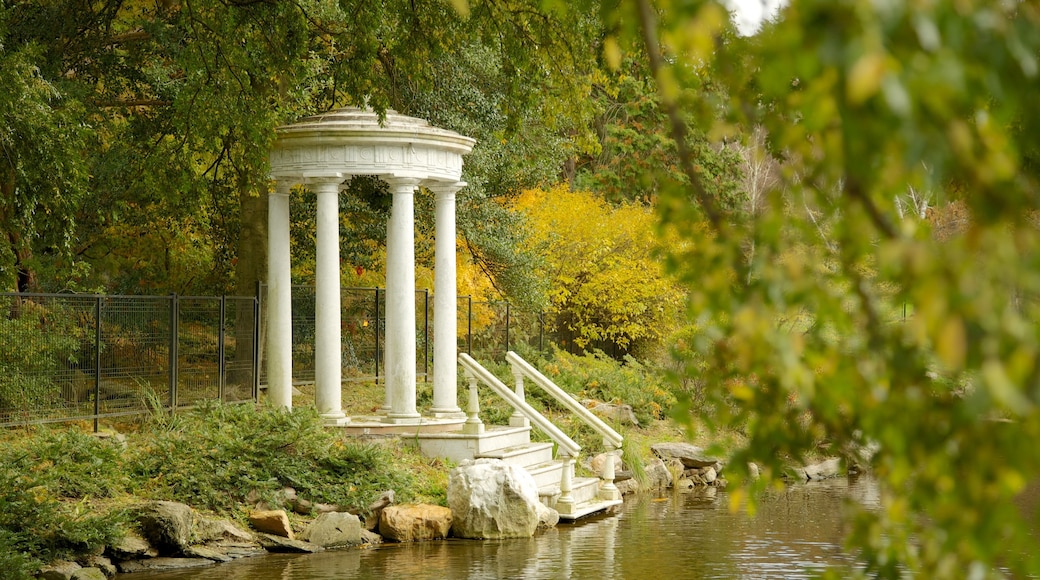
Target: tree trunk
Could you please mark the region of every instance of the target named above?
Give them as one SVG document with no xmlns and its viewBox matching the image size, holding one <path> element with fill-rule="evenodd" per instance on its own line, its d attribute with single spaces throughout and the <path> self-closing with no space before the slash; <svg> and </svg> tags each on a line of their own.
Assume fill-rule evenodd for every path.
<svg viewBox="0 0 1040 580">
<path fill-rule="evenodd" d="M 256 181 L 239 177 L 240 225 L 235 276 L 236 281 L 235 294 L 239 296 L 256 296 L 259 284 L 267 279 L 267 241 L 268 229 L 267 218 L 268 196 L 266 191 L 256 191 Z M 254 335 L 253 325 L 243 323 L 253 319 L 252 303 L 239 302 L 236 313 L 236 351 L 234 363 L 235 372 L 228 374 L 228 392 L 252 387 L 252 373 L 247 371 L 254 351 L 258 352 L 261 359 L 263 355 L 263 324 L 260 332 Z M 260 348 L 254 349 L 254 336 L 260 336 Z"/>
<path fill-rule="evenodd" d="M 15 181 L 15 172 L 8 167 L 0 175 L 0 198 L 10 205 L 0 207 L 0 220 L 7 232 L 7 240 L 13 260 L 13 269 L 15 274 L 13 290 L 17 292 L 31 292 L 38 288 L 36 272 L 29 266 L 32 258 L 32 247 L 16 224 L 17 218 L 14 203 Z"/>
</svg>

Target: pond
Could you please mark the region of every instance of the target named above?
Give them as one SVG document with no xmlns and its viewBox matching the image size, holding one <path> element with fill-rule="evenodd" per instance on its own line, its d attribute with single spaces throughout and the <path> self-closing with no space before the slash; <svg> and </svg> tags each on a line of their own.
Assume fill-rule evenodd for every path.
<svg viewBox="0 0 1040 580">
<path fill-rule="evenodd" d="M 452 540 L 411 544 L 385 544 L 377 548 L 331 551 L 309 555 L 267 555 L 201 569 L 174 572 L 121 575 L 127 580 L 202 580 L 276 578 L 287 580 L 350 579 L 415 579 L 430 578 L 468 580 L 510 578 L 590 578 L 617 579 L 654 577 L 663 580 L 686 578 L 807 578 L 827 566 L 853 567 L 856 560 L 841 548 L 845 530 L 842 516 L 850 500 L 874 509 L 879 503 L 877 484 L 867 476 L 854 479 L 843 478 L 795 486 L 764 498 L 755 517 L 729 512 L 727 492 L 709 488 L 681 494 L 627 496 L 617 515 L 594 517 L 561 526 L 528 539 L 492 541 Z"/>
</svg>

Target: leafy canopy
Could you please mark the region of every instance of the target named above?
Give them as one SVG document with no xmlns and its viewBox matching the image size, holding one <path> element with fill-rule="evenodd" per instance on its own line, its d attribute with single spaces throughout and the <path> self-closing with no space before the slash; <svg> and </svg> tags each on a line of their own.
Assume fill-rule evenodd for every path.
<svg viewBox="0 0 1040 580">
<path fill-rule="evenodd" d="M 1014 499 L 1040 475 L 1040 456 L 1032 443 L 1040 433 L 1040 326 L 1040 232 L 1035 223 L 1038 195 L 1035 159 L 1039 119 L 1032 110 L 1038 87 L 1040 4 L 965 2 L 881 3 L 866 1 L 795 0 L 757 37 L 736 40 L 727 34 L 723 9 L 713 3 L 633 2 L 612 10 L 621 38 L 642 38 L 662 103 L 678 133 L 682 89 L 701 84 L 692 71 L 709 71 L 730 96 L 724 115 L 701 115 L 699 123 L 711 134 L 732 138 L 763 125 L 772 151 L 784 160 L 780 180 L 762 209 L 748 216 L 729 212 L 711 199 L 690 158 L 679 162 L 690 184 L 668 188 L 659 205 L 666 229 L 688 241 L 674 250 L 668 263 L 690 290 L 690 316 L 698 322 L 691 365 L 710 386 L 705 419 L 715 426 L 741 426 L 748 434 L 747 446 L 731 464 L 738 472 L 748 459 L 767 465 L 767 480 L 777 476 L 785 463 L 815 452 L 839 453 L 876 448 L 867 460 L 883 486 L 883 509 L 857 515 L 850 537 L 872 577 L 998 575 L 997 566 L 1015 575 L 1038 574 L 1040 561 L 1030 529 L 1038 514 L 1022 512 Z M 941 205 L 955 200 L 971 218 L 962 235 L 939 237 L 901 201 L 911 192 L 928 192 Z"/>
</svg>

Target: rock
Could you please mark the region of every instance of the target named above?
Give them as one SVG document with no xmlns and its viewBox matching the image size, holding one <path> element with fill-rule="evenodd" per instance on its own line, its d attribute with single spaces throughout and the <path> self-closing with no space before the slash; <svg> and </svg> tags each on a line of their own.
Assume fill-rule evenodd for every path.
<svg viewBox="0 0 1040 580">
<path fill-rule="evenodd" d="M 531 475 L 521 467 L 509 465 L 498 459 L 479 459 L 475 461 L 465 461 L 450 472 L 447 496 L 453 517 L 452 529 L 456 537 L 480 539 L 531 537 L 539 524 L 539 500 L 537 486 Z"/>
<path fill-rule="evenodd" d="M 750 461 L 747 466 L 748 468 L 748 475 L 751 480 L 755 480 L 759 479 L 760 475 L 760 471 L 758 465 Z"/>
<path fill-rule="evenodd" d="M 138 521 L 145 538 L 163 554 L 179 554 L 191 543 L 191 535 L 194 519 L 194 514 L 191 507 L 181 503 L 166 501 L 156 501 L 147 504 L 138 516 Z"/>
<path fill-rule="evenodd" d="M 229 520 L 199 516 L 196 520 L 195 536 L 200 542 L 207 543 L 255 543 L 252 534 L 238 527 Z"/>
<path fill-rule="evenodd" d="M 361 529 L 361 538 L 363 543 L 373 545 L 381 544 L 383 542 L 383 538 L 379 534 L 372 531 L 365 529 Z"/>
<path fill-rule="evenodd" d="M 119 563 L 118 568 L 121 573 L 129 573 L 151 571 L 164 571 L 182 569 L 194 568 L 213 565 L 215 563 L 211 560 L 202 558 L 187 558 L 159 557 L 147 559 L 133 560 Z"/>
<path fill-rule="evenodd" d="M 381 513 L 384 508 L 394 503 L 395 499 L 395 493 L 392 489 L 382 492 L 381 496 L 368 507 L 368 514 L 365 518 L 365 528 L 372 531 L 377 530 Z"/>
<path fill-rule="evenodd" d="M 583 405 L 595 414 L 603 418 L 623 424 L 629 424 L 639 426 L 639 422 L 635 415 L 631 405 L 625 404 L 618 405 L 588 399 L 581 401 Z"/>
<path fill-rule="evenodd" d="M 262 548 L 258 542 L 253 544 L 227 545 L 221 545 L 220 550 L 228 556 L 234 559 L 256 556 L 267 553 L 267 551 Z"/>
<path fill-rule="evenodd" d="M 86 568 L 82 568 L 76 571 L 71 575 L 70 580 L 107 580 L 108 576 L 100 569 L 92 567 L 88 567 Z"/>
<path fill-rule="evenodd" d="M 262 533 L 258 535 L 261 546 L 270 552 L 285 553 L 314 553 L 324 551 L 324 548 L 318 545 L 303 541 L 284 537 L 272 534 Z"/>
<path fill-rule="evenodd" d="M 616 450 L 609 453 L 601 453 L 596 455 L 590 462 L 589 467 L 592 472 L 598 475 L 602 475 L 605 464 L 608 457 L 612 456 L 615 458 L 614 462 L 615 472 L 620 471 L 622 466 L 622 450 Z"/>
<path fill-rule="evenodd" d="M 421 541 L 447 538 L 453 523 L 453 511 L 444 507 L 424 504 L 420 505 L 405 504 L 407 505 L 388 506 L 382 510 L 379 525 L 379 533 L 386 540 L 401 542 Z"/>
<path fill-rule="evenodd" d="M 90 555 L 79 561 L 86 568 L 94 568 L 98 569 L 105 574 L 106 577 L 114 576 L 117 572 L 117 568 L 109 558 L 99 555 Z"/>
<path fill-rule="evenodd" d="M 716 471 L 714 467 L 706 467 L 702 473 L 702 478 L 705 483 L 710 485 L 715 482 L 718 476 Z"/>
<path fill-rule="evenodd" d="M 688 478 L 682 478 L 673 484 L 674 489 L 681 491 L 689 491 L 695 487 L 695 482 Z"/>
<path fill-rule="evenodd" d="M 260 510 L 252 512 L 249 516 L 249 522 L 257 531 L 287 538 L 291 540 L 295 539 L 295 537 L 286 513 L 284 510 Z"/>
<path fill-rule="evenodd" d="M 820 480 L 834 477 L 840 474 L 841 466 L 840 459 L 836 458 L 832 458 L 822 462 L 796 469 L 796 474 L 808 481 L 811 480 Z"/>
<path fill-rule="evenodd" d="M 294 513 L 301 515 L 310 515 L 313 510 L 313 502 L 310 501 L 303 498 L 298 498 L 292 507 Z"/>
<path fill-rule="evenodd" d="M 118 561 L 122 561 L 143 558 L 149 558 L 158 556 L 159 552 L 146 540 L 134 531 L 129 531 L 125 536 L 113 545 L 109 547 L 109 554 Z"/>
<path fill-rule="evenodd" d="M 298 535 L 299 539 L 328 548 L 361 544 L 361 531 L 362 527 L 359 518 L 355 515 L 343 512 L 320 514 L 311 524 Z"/>
<path fill-rule="evenodd" d="M 615 485 L 621 495 L 628 495 L 639 491 L 640 487 L 636 479 L 626 479 L 621 481 L 616 481 Z"/>
<path fill-rule="evenodd" d="M 83 568 L 78 563 L 70 561 L 60 560 L 51 563 L 41 569 L 36 577 L 46 580 L 70 580 L 73 574 Z"/>
<path fill-rule="evenodd" d="M 195 558 L 203 558 L 217 562 L 228 562 L 233 560 L 234 558 L 217 549 L 206 546 L 190 546 L 184 550 L 184 556 Z"/>
<path fill-rule="evenodd" d="M 688 468 L 701 467 L 714 467 L 719 463 L 718 459 L 705 454 L 702 448 L 687 443 L 675 442 L 669 442 L 667 443 L 659 443 L 651 445 L 651 450 L 656 456 L 662 459 L 666 459 L 675 458 L 681 461 L 684 467 Z"/>
<path fill-rule="evenodd" d="M 558 511 L 552 508 L 550 508 L 539 502 L 539 516 L 537 529 L 547 529 L 555 527 L 559 523 L 560 515 Z"/>
<path fill-rule="evenodd" d="M 644 468 L 646 478 L 645 485 L 646 489 L 652 490 L 668 488 L 672 482 L 672 475 L 668 468 L 662 459 L 657 458 L 648 462 Z"/>
</svg>

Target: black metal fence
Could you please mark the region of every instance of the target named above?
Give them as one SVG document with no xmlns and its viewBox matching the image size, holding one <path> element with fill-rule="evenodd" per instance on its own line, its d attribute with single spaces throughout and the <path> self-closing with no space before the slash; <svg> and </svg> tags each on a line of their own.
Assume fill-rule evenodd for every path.
<svg viewBox="0 0 1040 580">
<path fill-rule="evenodd" d="M 177 409 L 192 406 L 203 400 L 246 401 L 257 399 L 258 305 L 255 297 L 120 296 L 0 293 L 0 426 L 63 421 L 93 421 L 96 429 L 98 419 L 142 413 L 155 408 Z"/>
<path fill-rule="evenodd" d="M 503 360 L 506 352 L 522 342 L 541 351 L 549 347 L 542 314 L 518 310 L 507 302 L 474 301 L 471 297 L 463 296 L 457 298 L 458 349 L 485 360 Z M 385 332 L 385 288 L 342 288 L 341 305 L 342 376 L 344 381 L 378 381 L 383 375 L 383 355 Z M 312 383 L 314 379 L 315 290 L 313 286 L 293 286 L 291 292 L 292 313 L 293 383 L 299 385 Z M 416 371 L 418 381 L 428 380 L 432 371 L 433 317 L 432 300 L 428 290 L 416 290 Z M 266 368 L 262 364 L 261 385 L 266 385 Z M 266 308 L 261 299 L 261 314 L 266 318 Z M 266 296 L 266 287 L 260 286 L 259 296 Z"/>
<path fill-rule="evenodd" d="M 0 427 L 34 423 L 92 420 L 96 429 L 99 419 L 143 413 L 156 409 L 179 409 L 212 400 L 231 402 L 257 400 L 260 388 L 265 382 L 261 330 L 265 312 L 262 299 L 252 297 L 126 296 L 0 293 Z M 549 346 L 542 314 L 522 311 L 505 302 L 475 301 L 470 297 L 457 298 L 458 349 L 482 360 L 503 360 L 505 353 L 523 343 L 541 351 Z M 342 296 L 342 364 L 344 381 L 379 381 L 382 375 L 385 328 L 385 289 L 376 288 L 344 288 Z M 293 379 L 297 385 L 314 381 L 314 287 L 292 287 Z M 427 381 L 432 371 L 433 313 L 429 291 L 416 291 L 417 380 Z"/>
</svg>

